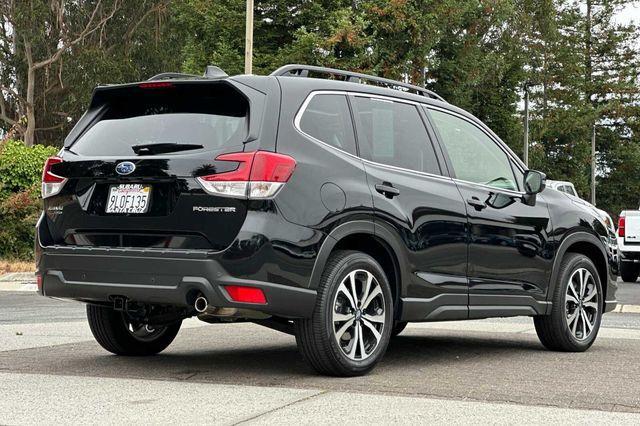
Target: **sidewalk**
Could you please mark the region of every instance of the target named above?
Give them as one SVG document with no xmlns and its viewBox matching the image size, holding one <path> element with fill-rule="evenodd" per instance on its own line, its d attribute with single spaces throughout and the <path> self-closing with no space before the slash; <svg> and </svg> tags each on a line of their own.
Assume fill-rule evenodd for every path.
<svg viewBox="0 0 640 426">
<path fill-rule="evenodd" d="M 0 275 L 0 291 L 36 291 L 37 287 L 35 281 L 35 277 L 33 272 L 16 272 L 10 273 L 4 275 Z"/>
</svg>

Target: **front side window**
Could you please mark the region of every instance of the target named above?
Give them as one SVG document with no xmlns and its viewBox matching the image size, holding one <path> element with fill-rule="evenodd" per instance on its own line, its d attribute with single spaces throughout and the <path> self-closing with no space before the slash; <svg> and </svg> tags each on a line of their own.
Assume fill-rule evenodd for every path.
<svg viewBox="0 0 640 426">
<path fill-rule="evenodd" d="M 409 104 L 382 99 L 356 96 L 353 99 L 358 132 L 358 139 L 362 155 L 366 159 L 379 163 L 427 173 L 440 174 L 440 170 L 436 155 L 423 122 L 416 106 Z"/>
<path fill-rule="evenodd" d="M 355 155 L 356 155 L 356 148 L 354 132 L 347 100 L 345 95 L 333 94 L 317 94 L 311 99 L 303 113 L 299 123 L 300 130 L 318 140 L 334 147 Z"/>
<path fill-rule="evenodd" d="M 477 127 L 471 123 L 454 115 L 434 110 L 428 110 L 451 161 L 456 177 L 461 180 L 482 184 L 497 188 L 518 191 L 518 186 L 508 156 L 493 140 Z"/>
</svg>

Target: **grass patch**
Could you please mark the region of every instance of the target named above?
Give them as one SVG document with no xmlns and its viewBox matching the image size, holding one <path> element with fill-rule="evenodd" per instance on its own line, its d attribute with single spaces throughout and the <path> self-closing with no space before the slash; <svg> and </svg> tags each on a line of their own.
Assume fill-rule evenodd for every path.
<svg viewBox="0 0 640 426">
<path fill-rule="evenodd" d="M 0 276 L 7 273 L 20 272 L 35 272 L 35 266 L 34 262 L 30 261 L 8 260 L 4 260 L 0 259 Z"/>
</svg>

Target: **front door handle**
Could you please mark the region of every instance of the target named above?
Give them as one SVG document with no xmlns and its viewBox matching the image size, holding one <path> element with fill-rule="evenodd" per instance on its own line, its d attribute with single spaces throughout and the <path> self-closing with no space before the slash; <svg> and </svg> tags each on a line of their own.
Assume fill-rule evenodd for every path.
<svg viewBox="0 0 640 426">
<path fill-rule="evenodd" d="M 400 194 L 400 191 L 392 185 L 393 184 L 386 182 L 381 183 L 383 184 L 376 184 L 375 187 L 376 191 L 381 194 L 390 199 Z"/>
<path fill-rule="evenodd" d="M 467 199 L 467 203 L 472 206 L 478 211 L 480 211 L 487 207 L 486 203 L 482 201 L 476 197 L 472 197 L 472 198 Z"/>
</svg>

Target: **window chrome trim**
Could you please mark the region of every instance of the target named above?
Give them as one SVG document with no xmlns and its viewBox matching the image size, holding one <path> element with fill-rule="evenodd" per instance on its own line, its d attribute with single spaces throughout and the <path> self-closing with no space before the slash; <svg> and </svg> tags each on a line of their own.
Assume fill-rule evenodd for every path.
<svg viewBox="0 0 640 426">
<path fill-rule="evenodd" d="M 322 145 L 330 148 L 343 154 L 345 154 L 358 160 L 363 160 L 360 157 L 344 150 L 331 145 L 308 134 L 301 129 L 300 124 L 303 115 L 312 99 L 317 95 L 342 95 L 347 97 L 348 93 L 344 91 L 315 91 L 310 93 L 305 100 L 294 117 L 294 129 L 304 137 Z M 354 137 L 356 141 L 356 147 L 357 145 L 357 138 L 355 134 L 355 129 L 352 127 L 354 133 Z"/>
<path fill-rule="evenodd" d="M 297 132 L 311 141 L 315 142 L 361 161 L 365 164 L 373 165 L 394 170 L 402 171 L 421 176 L 435 178 L 451 182 L 453 179 L 449 176 L 434 174 L 376 162 L 368 160 L 333 146 L 314 137 L 303 131 L 300 127 L 300 123 L 303 115 L 311 100 L 317 95 L 336 95 L 355 96 L 372 97 L 391 102 L 396 102 L 395 98 L 379 95 L 374 95 L 361 92 L 353 92 L 329 90 L 318 90 L 310 93 L 305 100 L 294 117 L 294 127 Z M 424 104 L 407 100 L 399 99 L 396 101 L 413 105 L 417 107 Z M 358 144 L 357 135 L 356 137 L 356 144 Z"/>
<path fill-rule="evenodd" d="M 444 180 L 452 182 L 454 179 L 448 176 L 433 174 L 427 172 L 423 172 L 419 171 L 381 163 L 379 163 L 369 160 L 364 159 L 360 159 L 366 164 L 377 166 L 394 170 L 418 175 L 424 177 L 436 178 L 442 180 Z"/>
<path fill-rule="evenodd" d="M 502 188 L 495 187 L 488 185 L 480 183 L 463 180 L 462 179 L 452 178 L 453 181 L 463 184 L 480 187 L 484 189 L 488 189 L 494 192 L 501 192 L 506 193 L 512 195 L 522 196 L 526 195 L 526 192 L 515 191 L 513 190 Z"/>
</svg>

